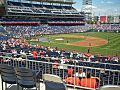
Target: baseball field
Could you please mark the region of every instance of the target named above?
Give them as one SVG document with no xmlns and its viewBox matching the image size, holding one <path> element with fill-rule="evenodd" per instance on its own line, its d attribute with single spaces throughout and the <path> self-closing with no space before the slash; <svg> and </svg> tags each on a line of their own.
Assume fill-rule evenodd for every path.
<svg viewBox="0 0 120 90">
<path fill-rule="evenodd" d="M 30 41 L 30 43 L 35 44 L 44 45 L 42 46 L 58 47 L 58 49 L 64 49 L 69 51 L 82 52 L 87 52 L 88 47 L 90 47 L 90 53 L 95 54 L 110 55 L 114 56 L 115 55 L 120 56 L 120 33 L 104 32 L 88 32 L 84 33 L 79 33 L 63 34 L 47 35 L 38 35 L 31 38 L 36 38 L 36 39 L 40 38 L 44 38 L 48 40 L 49 41 L 44 42 L 36 41 Z"/>
</svg>

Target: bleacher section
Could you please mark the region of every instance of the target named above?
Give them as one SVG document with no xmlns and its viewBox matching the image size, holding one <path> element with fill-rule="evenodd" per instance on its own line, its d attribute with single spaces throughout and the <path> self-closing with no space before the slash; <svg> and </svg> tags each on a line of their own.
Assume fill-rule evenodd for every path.
<svg viewBox="0 0 120 90">
<path fill-rule="evenodd" d="M 98 33 L 98 31 L 101 32 L 105 31 L 106 32 L 119 32 L 120 30 L 120 28 L 115 27 L 118 29 L 113 28 L 115 29 L 111 29 L 109 30 L 104 28 L 104 26 L 106 25 L 102 25 L 98 27 L 99 26 L 94 27 L 94 29 L 92 29 L 93 27 L 92 25 L 78 26 L 80 25 L 76 26 L 57 26 L 59 25 L 55 26 L 45 25 L 41 25 L 37 24 L 39 23 L 36 19 L 36 22 L 33 22 L 31 26 L 31 23 L 28 22 L 27 25 L 24 25 L 20 23 L 18 23 L 22 25 L 19 25 L 15 23 L 11 25 L 12 24 L 8 25 L 4 25 L 0 27 L 0 31 L 1 35 L 7 36 L 11 36 L 11 37 L 15 36 L 18 37 L 22 37 L 24 33 L 24 35 L 25 37 L 37 35 L 52 34 L 68 33 L 72 33 L 85 32 L 92 30 L 94 31 L 95 29 Z M 51 21 L 51 23 L 54 22 L 58 22 L 56 21 Z M 99 28 L 103 28 L 104 29 L 101 29 Z M 27 22 L 23 23 L 26 24 L 26 23 Z M 109 26 L 112 27 L 112 26 L 113 25 Z"/>
<path fill-rule="evenodd" d="M 39 78 L 42 79 L 42 75 L 46 73 L 49 74 L 57 75 L 61 77 L 64 80 L 68 74 L 68 70 L 71 66 L 74 71 L 74 73 L 78 72 L 78 70 L 82 69 L 82 71 L 86 73 L 89 71 L 94 78 L 98 79 L 98 85 L 94 88 L 99 88 L 100 86 L 107 85 L 120 85 L 120 62 L 113 60 L 109 60 L 107 56 L 100 56 L 98 60 L 98 56 L 92 55 L 95 56 L 91 58 L 91 61 L 87 61 L 89 60 L 83 56 L 83 53 L 78 53 L 68 52 L 64 50 L 58 50 L 53 48 L 47 47 L 38 47 L 34 45 L 33 46 L 28 44 L 23 44 L 21 40 L 17 39 L 10 39 L 6 42 L 1 42 L 0 57 L 0 64 L 6 64 L 11 65 L 14 67 L 26 67 L 32 70 L 37 73 L 39 72 Z M 71 79 L 71 83 L 70 83 L 66 82 L 67 85 L 74 85 L 81 88 L 81 87 L 86 89 L 89 87 L 83 87 L 81 84 L 77 85 L 75 84 L 77 83 L 72 83 L 73 82 Z M 34 57 L 32 53 L 35 49 L 38 55 L 37 57 Z M 73 57 L 70 57 L 70 54 L 73 53 Z M 64 60 L 64 63 L 61 62 Z M 5 43 L 9 42 L 8 44 Z M 2 48 L 3 46 L 4 48 L 4 49 Z M 75 78 L 72 76 L 71 76 L 71 77 Z M 4 45 L 6 44 L 6 46 Z M 63 57 L 65 58 L 62 58 Z"/>
<path fill-rule="evenodd" d="M 63 4 L 57 3 L 59 4 L 51 3 L 53 4 L 46 2 L 48 3 L 38 3 L 22 2 L 22 1 L 20 2 L 12 0 L 10 1 L 8 0 L 5 5 L 6 7 L 6 11 L 4 12 L 8 13 L 3 16 L 0 16 L 0 21 L 1 21 L 0 23 L 3 24 L 28 24 L 28 21 L 30 25 L 31 24 L 34 22 L 36 24 L 42 24 L 59 25 L 84 25 L 85 23 L 85 19 L 84 19 L 85 17 L 83 12 L 79 12 L 70 4 Z"/>
<path fill-rule="evenodd" d="M 88 28 L 90 27 L 78 26 L 55 26 L 41 25 L 4 25 L 4 27 L 5 27 L 7 31 L 11 33 L 11 35 L 14 35 L 15 37 L 15 35 L 20 37 L 20 36 L 24 34 L 24 36 L 28 35 L 28 36 L 32 35 L 47 34 L 53 34 L 66 33 L 70 33 L 77 32 L 75 33 L 80 32 L 85 32 L 90 29 Z"/>
<path fill-rule="evenodd" d="M 22 1 L 20 2 L 12 0 L 8 0 L 7 2 L 6 9 L 7 14 L 3 16 L 0 17 L 0 25 L 1 23 L 4 24 L 33 24 L 32 22 L 34 22 L 34 24 L 42 24 L 57 25 L 85 25 L 85 14 L 82 12 L 77 11 L 72 5 L 73 4 L 57 4 L 51 3 L 53 4 L 49 3 L 41 3 L 23 2 Z M 101 24 L 103 25 L 98 26 L 97 29 L 105 31 L 103 30 L 109 30 L 114 29 L 119 30 L 119 25 L 112 25 L 106 24 L 108 25 Z M 24 23 L 25 22 L 27 23 Z"/>
<path fill-rule="evenodd" d="M 80 17 L 81 16 L 80 12 L 79 12 L 74 8 L 71 6 L 61 6 L 57 5 L 59 6 L 55 5 L 50 5 L 40 4 L 36 4 L 24 3 L 18 2 L 8 1 L 8 11 L 9 9 L 8 14 L 9 12 L 14 13 L 25 13 L 34 14 L 32 15 L 37 14 L 46 14 L 50 15 L 48 14 L 53 15 L 66 15 L 71 17 L 72 15 L 74 17 L 79 16 Z"/>
<path fill-rule="evenodd" d="M 5 27 L 0 26 L 0 41 L 7 40 L 9 37 L 8 32 L 3 28 Z"/>
</svg>

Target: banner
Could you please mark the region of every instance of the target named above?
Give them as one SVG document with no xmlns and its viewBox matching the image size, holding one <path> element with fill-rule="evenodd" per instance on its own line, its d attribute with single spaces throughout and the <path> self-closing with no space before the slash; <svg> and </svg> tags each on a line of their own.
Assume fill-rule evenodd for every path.
<svg viewBox="0 0 120 90">
<path fill-rule="evenodd" d="M 105 16 L 100 16 L 100 22 L 103 22 L 101 23 L 106 22 L 107 22 L 107 17 Z"/>
</svg>

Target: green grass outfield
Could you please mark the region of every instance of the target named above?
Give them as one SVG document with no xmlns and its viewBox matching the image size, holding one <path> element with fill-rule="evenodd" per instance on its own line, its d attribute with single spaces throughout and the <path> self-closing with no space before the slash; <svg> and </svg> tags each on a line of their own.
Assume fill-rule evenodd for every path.
<svg viewBox="0 0 120 90">
<path fill-rule="evenodd" d="M 60 49 L 64 49 L 69 51 L 73 51 L 74 50 L 80 52 L 87 52 L 87 47 L 75 46 L 70 45 L 66 45 L 67 42 L 71 43 L 74 42 L 79 41 L 84 39 L 82 38 L 65 38 L 64 36 L 74 35 L 79 36 L 89 36 L 102 38 L 107 40 L 110 42 L 107 44 L 102 46 L 98 46 L 92 47 L 91 48 L 90 52 L 96 54 L 112 55 L 116 55 L 120 56 L 120 33 L 104 32 L 89 32 L 85 33 L 77 33 L 65 34 L 49 35 L 45 35 L 41 37 L 44 38 L 49 38 L 47 39 L 51 42 L 33 42 L 33 41 L 29 43 L 36 44 L 38 44 L 46 46 L 57 47 Z M 54 40 L 58 38 L 64 38 L 64 40 L 62 41 L 55 41 L 57 40 Z M 35 38 L 39 38 L 42 36 L 35 36 L 37 37 L 32 37 Z"/>
</svg>

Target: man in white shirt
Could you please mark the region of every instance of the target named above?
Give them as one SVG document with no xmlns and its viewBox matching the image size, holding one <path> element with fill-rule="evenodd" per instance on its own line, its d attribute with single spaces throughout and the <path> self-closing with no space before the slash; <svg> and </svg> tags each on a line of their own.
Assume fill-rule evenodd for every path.
<svg viewBox="0 0 120 90">
<path fill-rule="evenodd" d="M 84 73 L 81 69 L 79 71 L 74 74 L 74 76 L 81 78 L 86 77 L 85 71 Z"/>
<path fill-rule="evenodd" d="M 61 60 L 60 58 L 61 64 L 63 64 L 65 63 L 64 57 L 63 56 Z"/>
</svg>

